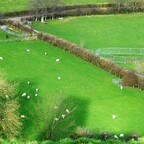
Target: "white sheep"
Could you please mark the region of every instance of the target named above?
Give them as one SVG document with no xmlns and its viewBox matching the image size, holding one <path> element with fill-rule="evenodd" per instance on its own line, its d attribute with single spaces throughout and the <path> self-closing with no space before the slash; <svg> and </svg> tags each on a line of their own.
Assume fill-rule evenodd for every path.
<svg viewBox="0 0 144 144">
<path fill-rule="evenodd" d="M 58 118 L 54 118 L 55 122 L 56 121 L 60 120 Z"/>
<path fill-rule="evenodd" d="M 120 87 L 121 91 L 123 88 L 122 84 Z"/>
<path fill-rule="evenodd" d="M 35 94 L 35 96 L 38 96 L 38 94 Z"/>
<path fill-rule="evenodd" d="M 27 99 L 30 99 L 30 96 L 27 96 Z"/>
<path fill-rule="evenodd" d="M 47 52 L 45 52 L 45 55 L 47 55 Z"/>
<path fill-rule="evenodd" d="M 117 116 L 116 115 L 112 115 L 112 117 L 114 120 Z"/>
<path fill-rule="evenodd" d="M 30 81 L 27 81 L 28 86 L 30 83 Z"/>
<path fill-rule="evenodd" d="M 56 59 L 56 62 L 59 62 L 60 60 L 61 59 Z"/>
<path fill-rule="evenodd" d="M 67 111 L 65 112 L 70 113 L 68 109 L 65 110 Z"/>
<path fill-rule="evenodd" d="M 3 57 L 0 57 L 0 60 L 3 60 Z"/>
<path fill-rule="evenodd" d="M 29 52 L 31 50 L 28 49 L 25 51 Z"/>
<path fill-rule="evenodd" d="M 40 89 L 36 88 L 36 92 L 38 92 L 38 90 Z"/>
<path fill-rule="evenodd" d="M 59 80 L 62 78 L 59 76 L 58 79 Z"/>
<path fill-rule="evenodd" d="M 62 114 L 62 118 L 64 119 L 65 115 Z"/>
<path fill-rule="evenodd" d="M 24 93 L 23 92 L 22 97 L 27 95 L 28 94 Z"/>
<path fill-rule="evenodd" d="M 25 115 L 21 115 L 21 118 L 25 118 Z"/>
<path fill-rule="evenodd" d="M 113 138 L 118 139 L 118 136 L 116 135 L 113 136 L 115 137 Z"/>
<path fill-rule="evenodd" d="M 120 134 L 119 138 L 120 137 L 124 137 L 124 134 Z"/>
</svg>

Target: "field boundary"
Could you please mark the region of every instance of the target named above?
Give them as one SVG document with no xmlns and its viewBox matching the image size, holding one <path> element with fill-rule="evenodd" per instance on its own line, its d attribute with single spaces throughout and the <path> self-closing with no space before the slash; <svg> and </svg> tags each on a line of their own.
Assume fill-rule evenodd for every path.
<svg viewBox="0 0 144 144">
<path fill-rule="evenodd" d="M 144 12 L 144 3 L 136 2 L 132 2 L 130 3 L 125 4 L 119 3 L 106 3 L 90 4 L 72 5 L 66 5 L 57 7 L 56 6 L 54 11 L 53 8 L 49 7 L 47 9 L 47 14 L 44 16 L 48 19 L 52 17 L 53 14 L 53 17 L 61 17 L 74 16 L 91 15 L 99 15 L 110 14 L 125 13 L 140 12 Z M 23 19 L 33 19 L 34 16 L 32 15 L 35 15 L 34 10 L 24 10 L 20 11 L 10 12 L 0 13 L 0 17 L 3 18 L 10 17 L 27 16 L 31 16 Z M 39 19 L 41 16 L 41 14 L 39 14 Z M 42 11 L 42 9 L 39 9 L 39 11 Z"/>
<path fill-rule="evenodd" d="M 15 27 L 20 30 L 24 31 L 32 35 L 37 35 L 37 38 L 41 40 L 45 41 L 64 50 L 69 52 L 74 55 L 88 62 L 105 70 L 123 79 L 121 84 L 125 86 L 135 87 L 140 89 L 144 89 L 144 75 L 141 75 L 131 71 L 116 64 L 111 61 L 96 55 L 89 51 L 73 43 L 63 39 L 50 34 L 46 33 L 39 32 L 35 30 L 30 27 L 26 26 L 23 25 L 18 22 L 7 20 L 0 20 L 0 24 L 11 25 L 14 27 Z"/>
</svg>

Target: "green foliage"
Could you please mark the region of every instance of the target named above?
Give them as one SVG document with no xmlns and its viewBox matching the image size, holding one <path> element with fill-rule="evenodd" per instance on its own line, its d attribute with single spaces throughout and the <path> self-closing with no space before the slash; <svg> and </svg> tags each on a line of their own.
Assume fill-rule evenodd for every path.
<svg viewBox="0 0 144 144">
<path fill-rule="evenodd" d="M 14 97 L 16 93 L 16 88 L 15 90 L 16 84 L 13 84 L 13 85 L 8 82 L 1 72 L 0 73 L 0 137 L 3 138 L 13 138 L 15 136 L 19 135 L 21 123 L 20 121 L 19 110 L 19 105 L 18 101 Z"/>
</svg>

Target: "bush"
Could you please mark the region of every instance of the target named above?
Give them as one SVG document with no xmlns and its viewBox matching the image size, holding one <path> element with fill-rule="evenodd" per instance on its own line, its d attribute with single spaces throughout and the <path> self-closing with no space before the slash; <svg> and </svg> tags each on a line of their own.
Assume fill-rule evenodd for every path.
<svg viewBox="0 0 144 144">
<path fill-rule="evenodd" d="M 109 134 L 109 133 L 105 131 L 100 133 L 98 138 L 103 141 L 105 141 L 112 138 L 111 134 Z"/>
<path fill-rule="evenodd" d="M 13 85 L 7 82 L 7 80 L 1 72 L 0 74 L 0 138 L 13 138 L 15 136 L 19 135 L 20 131 L 21 124 L 20 120 L 19 111 L 19 105 L 18 101 L 15 97 L 16 92 L 15 85 L 17 84 L 13 84 Z"/>
</svg>

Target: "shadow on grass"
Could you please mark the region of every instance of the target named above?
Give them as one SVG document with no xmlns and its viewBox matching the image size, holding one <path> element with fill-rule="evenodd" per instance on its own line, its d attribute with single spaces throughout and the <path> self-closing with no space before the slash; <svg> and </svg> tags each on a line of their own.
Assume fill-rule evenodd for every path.
<svg viewBox="0 0 144 144">
<path fill-rule="evenodd" d="M 57 104 L 58 108 L 57 109 L 55 113 L 55 111 L 51 111 L 51 119 L 47 120 L 44 128 L 39 134 L 37 138 L 39 140 L 48 140 L 46 139 L 53 140 L 58 140 L 60 139 L 69 137 L 79 125 L 80 126 L 82 127 L 85 126 L 87 115 L 88 101 L 75 96 L 76 97 L 70 96 L 70 98 L 65 98 L 61 100 L 58 100 L 59 104 Z M 55 121 L 55 118 L 59 119 Z M 63 114 L 64 118 L 62 116 Z"/>
</svg>

